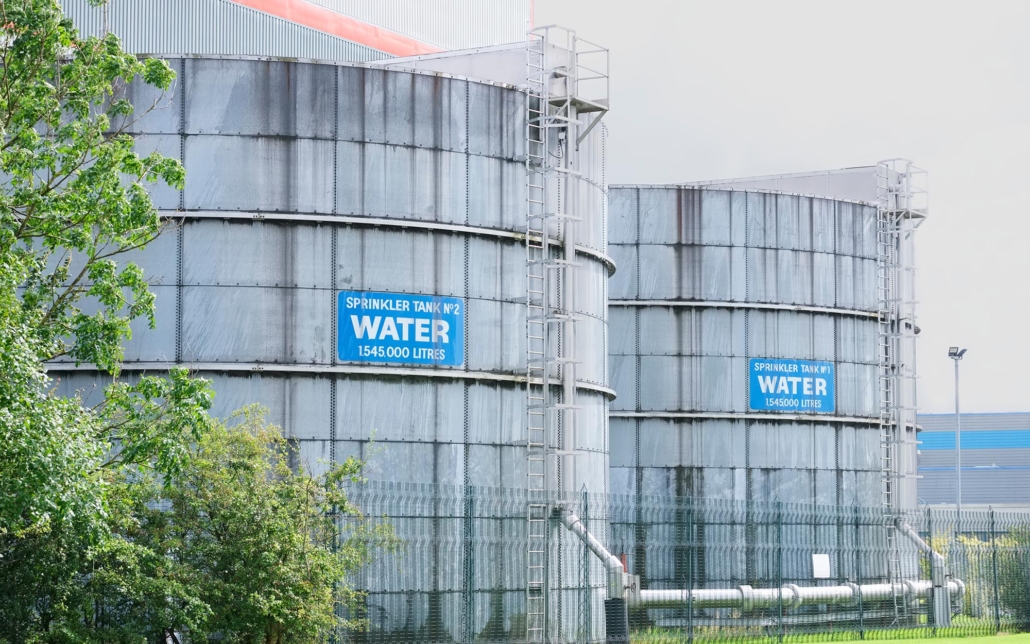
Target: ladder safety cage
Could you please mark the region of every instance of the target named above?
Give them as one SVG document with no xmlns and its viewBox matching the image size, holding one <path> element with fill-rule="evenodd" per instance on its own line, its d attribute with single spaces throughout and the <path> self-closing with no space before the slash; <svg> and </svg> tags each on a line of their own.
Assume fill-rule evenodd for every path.
<svg viewBox="0 0 1030 644">
<path fill-rule="evenodd" d="M 529 31 L 526 48 L 526 107 L 525 130 L 526 204 L 526 376 L 527 488 L 526 620 L 527 642 L 552 641 L 549 626 L 549 533 L 555 510 L 553 493 L 563 488 L 562 477 L 567 475 L 564 458 L 575 456 L 574 415 L 579 406 L 575 403 L 575 327 L 574 287 L 577 264 L 574 251 L 576 225 L 582 218 L 575 210 L 576 181 L 581 177 L 576 156 L 579 144 L 608 110 L 608 51 L 578 38 L 573 30 L 551 25 Z"/>
<path fill-rule="evenodd" d="M 927 173 L 904 159 L 891 159 L 877 164 L 877 192 L 878 206 L 876 226 L 877 287 L 877 340 L 879 421 L 881 436 L 881 499 L 884 509 L 884 525 L 888 557 L 887 580 L 895 589 L 899 588 L 903 577 L 896 524 L 896 519 L 904 509 L 902 495 L 905 480 L 917 478 L 910 460 L 914 455 L 917 404 L 916 391 L 916 316 L 914 252 L 914 232 L 928 215 Z M 908 619 L 908 606 L 903 594 L 895 590 L 893 594 L 894 615 L 896 623 Z"/>
</svg>

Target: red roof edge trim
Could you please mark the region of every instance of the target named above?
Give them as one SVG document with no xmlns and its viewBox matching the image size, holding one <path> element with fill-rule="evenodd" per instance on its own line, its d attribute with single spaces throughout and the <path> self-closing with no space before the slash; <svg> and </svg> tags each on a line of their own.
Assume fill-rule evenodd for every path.
<svg viewBox="0 0 1030 644">
<path fill-rule="evenodd" d="M 444 50 L 408 36 L 379 27 L 302 0 L 231 0 L 234 2 L 331 35 L 398 57 L 419 55 L 439 52 Z"/>
</svg>

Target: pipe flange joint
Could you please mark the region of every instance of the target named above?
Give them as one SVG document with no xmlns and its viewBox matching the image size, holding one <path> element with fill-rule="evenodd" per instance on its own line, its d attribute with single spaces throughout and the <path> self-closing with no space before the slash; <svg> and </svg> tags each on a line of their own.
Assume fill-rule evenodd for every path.
<svg viewBox="0 0 1030 644">
<path fill-rule="evenodd" d="M 750 612 L 754 607 L 754 595 L 753 588 L 749 585 L 741 585 L 739 588 L 742 598 L 741 608 L 743 612 Z"/>
<path fill-rule="evenodd" d="M 955 583 L 957 588 L 957 599 L 964 599 L 966 590 L 966 586 L 963 581 L 956 577 L 952 577 L 951 581 Z"/>
<path fill-rule="evenodd" d="M 844 605 L 854 606 L 859 604 L 862 596 L 861 586 L 851 582 L 846 582 L 842 585 L 851 589 L 852 595 L 851 600 Z"/>
<path fill-rule="evenodd" d="M 903 585 L 905 601 L 907 602 L 910 607 L 915 608 L 918 606 L 920 594 L 920 589 L 916 581 L 910 580 L 903 580 L 902 585 Z"/>
<path fill-rule="evenodd" d="M 919 589 L 913 580 L 903 580 L 902 582 L 904 594 L 907 599 L 912 600 L 918 599 L 919 595 Z"/>
<path fill-rule="evenodd" d="M 783 598 L 783 607 L 786 609 L 792 609 L 801 606 L 802 602 L 801 590 L 796 584 L 786 584 L 781 587 L 781 598 Z M 784 588 L 790 590 L 794 596 L 789 602 L 783 596 L 783 592 Z"/>
</svg>

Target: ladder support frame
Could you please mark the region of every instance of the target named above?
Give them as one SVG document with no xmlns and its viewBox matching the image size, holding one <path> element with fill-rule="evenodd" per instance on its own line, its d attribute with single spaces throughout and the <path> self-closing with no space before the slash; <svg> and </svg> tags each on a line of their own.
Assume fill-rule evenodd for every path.
<svg viewBox="0 0 1030 644">
<path fill-rule="evenodd" d="M 881 443 L 881 498 L 884 509 L 884 526 L 888 557 L 888 581 L 893 585 L 903 580 L 896 522 L 906 508 L 902 496 L 904 481 L 917 478 L 913 462 L 916 439 L 916 338 L 918 333 L 914 279 L 914 232 L 928 215 L 928 192 L 926 186 L 926 172 L 904 159 L 892 159 L 878 163 L 876 173 L 878 206 L 876 228 L 878 314 L 877 318 L 878 396 Z M 904 596 L 894 592 L 893 601 L 896 622 L 907 620 L 909 608 Z"/>
<path fill-rule="evenodd" d="M 575 329 L 576 325 L 575 287 L 579 265 L 575 255 L 576 229 L 583 217 L 576 207 L 577 183 L 584 179 L 578 165 L 578 147 L 608 109 L 608 50 L 578 38 L 574 31 L 553 25 L 529 31 L 526 48 L 526 120 L 525 124 L 526 212 L 526 360 L 527 538 L 526 617 L 527 643 L 561 641 L 562 625 L 552 625 L 548 597 L 553 584 L 550 578 L 552 559 L 550 539 L 554 522 L 556 504 L 565 500 L 554 495 L 570 493 L 577 443 L 575 439 L 576 387 Z M 583 90 L 602 90 L 603 96 L 581 97 Z M 581 118 L 580 112 L 594 112 L 593 117 Z"/>
</svg>

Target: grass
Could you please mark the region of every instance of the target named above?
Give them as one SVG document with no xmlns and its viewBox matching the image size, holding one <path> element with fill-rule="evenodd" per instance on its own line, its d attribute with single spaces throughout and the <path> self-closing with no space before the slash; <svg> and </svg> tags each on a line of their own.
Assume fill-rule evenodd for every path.
<svg viewBox="0 0 1030 644">
<path fill-rule="evenodd" d="M 910 632 L 902 634 L 894 632 L 892 637 L 878 640 L 872 637 L 862 640 L 858 639 L 856 632 L 854 638 L 843 638 L 839 635 L 828 636 L 816 634 L 799 635 L 787 635 L 783 642 L 792 643 L 803 642 L 807 644 L 816 644 L 823 642 L 853 641 L 865 644 L 893 644 L 901 640 L 909 642 L 934 642 L 938 644 L 1030 644 L 1030 633 L 988 635 L 984 636 L 928 637 L 919 637 Z M 686 638 L 672 637 L 666 632 L 663 636 L 652 633 L 643 633 L 631 635 L 631 644 L 669 644 L 685 642 Z M 726 639 L 725 641 L 776 644 L 779 638 L 763 636 L 750 637 L 744 636 Z M 701 642 L 705 640 L 698 636 L 694 642 Z M 711 642 L 718 642 L 721 640 L 712 637 Z"/>
<path fill-rule="evenodd" d="M 930 637 L 914 639 L 908 641 L 920 641 L 935 642 L 939 644 L 1030 644 L 1030 633 L 1008 634 L 1002 634 L 996 635 L 959 637 Z M 875 640 L 867 639 L 864 642 L 868 644 L 883 644 L 889 642 L 895 642 L 896 640 L 879 639 Z M 1004 638 L 1003 642 L 999 642 L 999 638 Z"/>
<path fill-rule="evenodd" d="M 800 632 L 788 630 L 781 639 L 772 631 L 758 627 L 698 627 L 694 629 L 694 643 L 699 644 L 705 643 L 718 644 L 816 644 L 834 642 L 854 642 L 858 644 L 898 644 L 900 640 L 911 642 L 933 642 L 937 644 L 1030 644 L 1030 633 L 1015 633 L 983 634 L 992 632 L 994 624 L 968 617 L 958 616 L 952 628 L 934 634 L 929 629 L 921 628 L 886 630 L 867 630 L 863 639 L 858 631 L 845 630 L 833 632 Z M 646 630 L 631 631 L 630 644 L 687 644 L 686 632 L 678 629 L 651 628 Z"/>
</svg>

